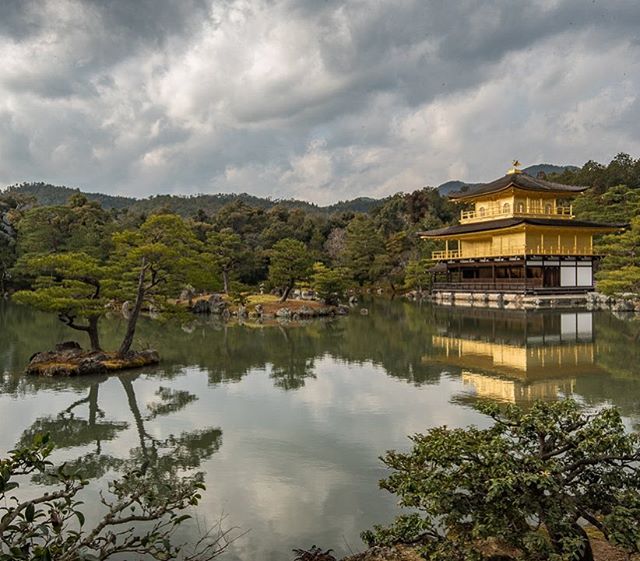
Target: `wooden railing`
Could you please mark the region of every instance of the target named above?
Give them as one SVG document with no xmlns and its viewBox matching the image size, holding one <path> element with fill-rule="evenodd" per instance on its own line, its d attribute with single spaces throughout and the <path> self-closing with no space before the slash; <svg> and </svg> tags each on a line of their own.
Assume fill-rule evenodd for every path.
<svg viewBox="0 0 640 561">
<path fill-rule="evenodd" d="M 518 291 L 531 290 L 543 287 L 543 279 L 539 278 L 533 279 L 498 279 L 494 280 L 488 279 L 468 279 L 458 282 L 437 282 L 433 284 L 433 290 L 445 291 L 449 290 L 475 292 L 500 291 Z"/>
<path fill-rule="evenodd" d="M 519 211 L 517 207 L 515 209 L 511 207 L 506 211 L 502 208 L 489 207 L 483 211 L 479 212 L 475 210 L 461 211 L 461 215 L 460 220 L 461 224 L 502 218 L 521 217 L 548 217 L 568 219 L 574 218 L 572 205 L 568 206 L 560 206 L 551 208 L 547 208 L 535 206 L 530 206 Z"/>
<path fill-rule="evenodd" d="M 538 246 L 532 247 L 517 246 L 504 249 L 496 250 L 491 249 L 487 250 L 470 248 L 463 251 L 458 249 L 436 251 L 432 252 L 432 260 L 447 260 L 481 258 L 533 256 L 563 255 L 578 256 L 587 256 L 594 255 L 593 248 L 585 248 L 558 246 Z"/>
</svg>

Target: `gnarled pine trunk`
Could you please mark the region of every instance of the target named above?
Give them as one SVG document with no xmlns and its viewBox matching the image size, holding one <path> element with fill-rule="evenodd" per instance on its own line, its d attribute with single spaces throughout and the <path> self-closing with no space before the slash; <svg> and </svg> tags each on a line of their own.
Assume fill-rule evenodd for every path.
<svg viewBox="0 0 640 561">
<path fill-rule="evenodd" d="M 100 316 L 88 316 L 86 325 L 79 325 L 75 323 L 75 316 L 71 315 L 67 313 L 61 312 L 58 317 L 68 327 L 77 331 L 81 331 L 87 333 L 90 340 L 91 350 L 96 351 L 101 351 L 98 327 Z"/>
<path fill-rule="evenodd" d="M 291 282 L 286 287 L 280 299 L 280 302 L 285 302 L 289 296 L 293 288 L 294 284 L 295 283 Z"/>
<path fill-rule="evenodd" d="M 225 269 L 222 270 L 223 281 L 223 285 L 224 293 L 227 294 L 229 293 L 229 280 L 228 271 Z"/>
<path fill-rule="evenodd" d="M 127 324 L 127 329 L 124 337 L 118 352 L 118 356 L 122 357 L 128 353 L 132 345 L 137 323 L 143 303 L 146 291 L 145 288 L 145 280 L 147 269 L 146 260 L 143 259 L 138 281 L 135 303 Z"/>
<path fill-rule="evenodd" d="M 89 336 L 92 350 L 97 351 L 102 351 L 101 347 L 98 328 L 99 318 L 98 316 L 88 317 L 88 326 L 87 332 Z"/>
</svg>

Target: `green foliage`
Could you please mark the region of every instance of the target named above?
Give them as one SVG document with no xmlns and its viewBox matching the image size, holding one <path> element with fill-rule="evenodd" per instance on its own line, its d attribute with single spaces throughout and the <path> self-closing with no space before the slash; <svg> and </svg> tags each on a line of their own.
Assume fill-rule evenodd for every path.
<svg viewBox="0 0 640 561">
<path fill-rule="evenodd" d="M 406 264 L 405 284 L 406 288 L 420 292 L 429 288 L 431 283 L 431 274 L 429 273 L 429 269 L 434 263 L 429 259 L 412 259 Z"/>
<path fill-rule="evenodd" d="M 350 222 L 346 230 L 345 251 L 343 259 L 344 266 L 348 268 L 355 281 L 362 285 L 373 282 L 377 277 L 376 272 L 380 273 L 383 268 L 380 262 L 376 263 L 376 257 L 384 255 L 384 241 L 381 234 L 377 231 L 374 221 L 369 217 L 358 215 Z"/>
<path fill-rule="evenodd" d="M 23 256 L 16 265 L 15 270 L 20 272 L 24 277 L 33 277 L 32 289 L 19 291 L 14 296 L 15 301 L 32 306 L 40 310 L 57 313 L 60 320 L 73 329 L 86 332 L 90 338 L 92 349 L 96 350 L 100 348 L 98 329 L 98 321 L 105 311 L 106 300 L 103 285 L 106 274 L 106 270 L 97 259 L 83 253 L 53 253 L 46 255 L 37 254 Z"/>
<path fill-rule="evenodd" d="M 482 559 L 482 545 L 496 539 L 505 546 L 520 551 L 520 559 L 565 561 L 589 558 L 590 543 L 579 523 L 587 522 L 596 526 L 613 543 L 637 553 L 640 543 L 640 476 L 638 471 L 640 436 L 627 432 L 617 409 L 604 409 L 592 414 L 585 414 L 575 401 L 567 400 L 554 403 L 536 402 L 528 412 L 516 406 L 500 407 L 494 404 L 481 404 L 478 409 L 495 420 L 491 429 L 438 427 L 412 437 L 413 449 L 407 453 L 390 451 L 382 459 L 393 472 L 380 486 L 399 497 L 401 506 L 414 510 L 413 514 L 402 516 L 389 528 L 378 527 L 362 535 L 369 544 L 417 543 L 428 559 L 448 561 Z"/>
<path fill-rule="evenodd" d="M 618 234 L 606 236 L 598 243 L 598 251 L 604 255 L 598 275 L 598 290 L 606 294 L 614 294 L 628 292 L 640 293 L 640 215 L 632 219 L 630 228 L 622 234 Z"/>
<path fill-rule="evenodd" d="M 620 224 L 631 223 L 631 228 L 621 235 L 617 234 L 605 236 L 595 242 L 596 252 L 604 256 L 597 277 L 597 287 L 600 292 L 611 294 L 640 291 L 640 255 L 638 251 L 640 239 L 640 160 L 621 152 L 606 166 L 590 160 L 582 168 L 567 170 L 561 174 L 553 176 L 553 180 L 571 184 L 591 186 L 589 190 L 577 197 L 574 202 L 574 211 L 577 218 L 606 223 Z"/>
<path fill-rule="evenodd" d="M 640 189 L 632 189 L 623 185 L 613 187 L 602 193 L 592 189 L 578 196 L 573 203 L 574 211 L 578 219 L 614 224 L 628 223 L 634 217 L 640 215 Z"/>
<path fill-rule="evenodd" d="M 208 268 L 199 257 L 203 250 L 202 243 L 198 241 L 189 225 L 176 214 L 158 214 L 150 216 L 138 229 L 117 232 L 113 237 L 115 247 L 109 263 L 109 291 L 122 300 L 134 300 L 141 271 L 144 267 L 144 281 L 147 285 L 146 296 L 151 299 L 156 307 L 168 305 L 168 299 L 176 297 L 184 285 L 189 284 L 197 289 L 206 288 L 211 284 L 213 270 Z"/>
<path fill-rule="evenodd" d="M 105 275 L 105 270 L 95 258 L 83 253 L 62 253 L 64 254 L 34 255 L 27 255 L 21 258 L 16 265 L 16 270 L 25 276 L 33 276 L 33 290 L 18 291 L 13 297 L 16 301 L 28 304 L 44 311 L 84 316 L 100 314 L 105 302 L 100 292 L 101 282 Z"/>
<path fill-rule="evenodd" d="M 608 295 L 618 295 L 626 293 L 640 294 L 640 267 L 633 265 L 629 265 L 617 270 L 603 271 L 597 275 L 598 281 L 598 291 Z"/>
<path fill-rule="evenodd" d="M 180 478 L 159 478 L 145 466 L 130 472 L 109 484 L 108 492 L 100 497 L 105 512 L 94 526 L 89 525 L 81 509 L 83 502 L 77 498 L 88 483 L 79 472 L 71 472 L 63 466 L 55 468 L 49 458 L 53 449 L 48 436 L 36 435 L 31 445 L 10 452 L 8 457 L 0 460 L 0 555 L 0 561 L 20 560 L 31 561 L 67 561 L 104 559 L 123 554 L 140 558 L 147 556 L 156 559 L 210 560 L 220 554 L 228 544 L 228 532 L 223 531 L 199 542 L 193 551 L 187 551 L 183 544 L 175 544 L 175 531 L 192 516 L 186 513 L 199 502 L 204 487 L 201 474 Z M 22 500 L 17 497 L 20 476 L 46 475 L 55 487 L 41 495 Z"/>
<path fill-rule="evenodd" d="M 111 216 L 96 203 L 90 202 L 83 195 L 75 194 L 65 206 L 36 207 L 26 211 L 18 223 L 18 246 L 20 255 L 39 253 L 83 252 L 99 258 L 104 258 L 109 253 L 112 228 Z"/>
<path fill-rule="evenodd" d="M 245 250 L 239 235 L 235 233 L 230 228 L 226 228 L 219 231 L 214 231 L 209 233 L 207 237 L 207 245 L 213 257 L 213 264 L 218 267 L 222 274 L 225 294 L 229 292 L 229 275 L 235 271 L 238 265 L 243 259 Z"/>
<path fill-rule="evenodd" d="M 0 298 L 4 295 L 11 276 L 11 270 L 17 258 L 17 233 L 14 224 L 19 217 L 18 207 L 20 206 L 21 200 L 0 194 Z"/>
<path fill-rule="evenodd" d="M 606 166 L 593 161 L 588 161 L 582 168 L 565 170 L 562 174 L 552 176 L 553 180 L 568 184 L 594 187 L 597 192 L 602 192 L 619 185 L 625 185 L 632 189 L 640 189 L 640 159 L 635 159 L 624 153 L 620 153 Z"/>
<path fill-rule="evenodd" d="M 319 261 L 313 265 L 313 272 L 311 282 L 313 289 L 317 292 L 318 296 L 328 304 L 337 304 L 349 285 L 348 271 L 343 268 L 339 268 L 331 269 Z"/>
<path fill-rule="evenodd" d="M 312 259 L 306 246 L 302 241 L 286 238 L 274 244 L 270 254 L 269 277 L 270 282 L 275 286 L 282 287 L 284 291 L 283 300 L 285 300 L 289 293 L 293 288 L 296 282 L 307 278 L 311 271 Z"/>
<path fill-rule="evenodd" d="M 65 204 L 72 196 L 79 194 L 83 195 L 89 200 L 97 203 L 105 209 L 124 209 L 134 204 L 136 199 L 127 197 L 107 195 L 96 193 L 83 193 L 78 189 L 74 189 L 62 186 L 57 186 L 41 182 L 33 183 L 26 182 L 19 184 L 13 185 L 7 188 L 6 194 L 14 196 L 25 196 L 37 201 L 40 206 L 57 206 Z"/>
</svg>

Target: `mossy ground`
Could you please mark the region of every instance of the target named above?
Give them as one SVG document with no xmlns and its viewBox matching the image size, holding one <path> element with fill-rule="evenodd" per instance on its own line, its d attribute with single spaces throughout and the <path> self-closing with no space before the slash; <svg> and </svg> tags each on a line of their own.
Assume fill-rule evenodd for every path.
<svg viewBox="0 0 640 561">
<path fill-rule="evenodd" d="M 77 352 L 58 352 L 40 353 L 33 358 L 26 370 L 26 374 L 51 377 L 58 376 L 75 376 L 95 374 L 101 374 L 131 369 L 157 364 L 159 360 L 158 354 L 154 351 L 130 352 L 124 357 L 120 357 L 114 352 L 97 352 L 93 351 Z"/>
</svg>

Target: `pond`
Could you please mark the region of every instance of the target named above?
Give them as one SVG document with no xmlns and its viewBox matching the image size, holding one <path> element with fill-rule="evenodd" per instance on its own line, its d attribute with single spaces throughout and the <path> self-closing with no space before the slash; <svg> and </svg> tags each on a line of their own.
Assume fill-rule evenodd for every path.
<svg viewBox="0 0 640 561">
<path fill-rule="evenodd" d="M 396 514 L 395 498 L 378 489 L 377 482 L 386 474 L 378 458 L 387 449 L 408 449 L 407 435 L 444 423 L 450 426 L 485 425 L 487 421 L 474 410 L 476 399 L 485 398 L 521 404 L 570 394 L 592 407 L 611 403 L 620 407 L 630 427 L 637 424 L 640 414 L 640 321 L 603 312 L 569 311 L 530 312 L 436 307 L 405 302 L 379 300 L 366 303 L 370 314 L 297 325 L 224 325 L 211 321 L 196 321 L 187 325 L 142 321 L 136 345 L 157 347 L 164 360 L 158 367 L 116 375 L 71 379 L 27 378 L 20 372 L 32 354 L 75 335 L 51 316 L 9 303 L 0 303 L 0 455 L 39 432 L 49 432 L 58 446 L 54 458 L 77 464 L 91 480 L 86 508 L 90 516 L 94 497 L 109 479 L 147 458 L 171 473 L 190 469 L 204 472 L 207 488 L 198 512 L 201 526 L 213 525 L 224 512 L 226 523 L 248 531 L 222 558 L 232 560 L 287 560 L 292 548 L 317 544 L 343 554 L 363 549 L 358 533 L 374 524 L 389 522 Z M 125 320 L 115 318 L 104 323 L 104 347 L 114 346 Z"/>
</svg>

